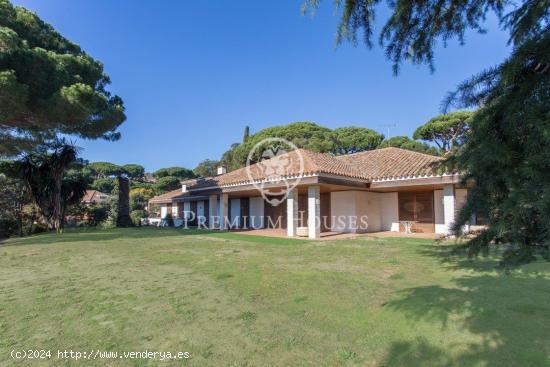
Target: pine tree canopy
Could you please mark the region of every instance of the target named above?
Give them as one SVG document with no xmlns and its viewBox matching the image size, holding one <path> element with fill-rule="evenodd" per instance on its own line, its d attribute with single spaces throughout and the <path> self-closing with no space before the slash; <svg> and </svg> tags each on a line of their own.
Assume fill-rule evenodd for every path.
<svg viewBox="0 0 550 367">
<path fill-rule="evenodd" d="M 208 177 L 215 176 L 217 171 L 217 167 L 219 166 L 220 162 L 216 160 L 206 159 L 202 161 L 201 161 L 193 171 L 196 177 Z"/>
<path fill-rule="evenodd" d="M 192 178 L 196 177 L 192 170 L 182 167 L 170 167 L 166 168 L 162 168 L 152 173 L 155 178 L 172 177 L 176 177 L 183 180 Z"/>
<path fill-rule="evenodd" d="M 411 150 L 427 154 L 438 155 L 439 153 L 438 149 L 423 142 L 411 139 L 407 136 L 395 136 L 381 142 L 378 148 L 396 147 L 399 148 Z"/>
<path fill-rule="evenodd" d="M 469 126 L 469 120 L 474 112 L 467 111 L 456 111 L 434 117 L 424 124 L 416 129 L 413 135 L 413 139 L 419 139 L 433 142 L 438 146 L 442 153 L 447 153 L 464 143 Z"/>
<path fill-rule="evenodd" d="M 64 38 L 48 24 L 42 21 L 37 15 L 22 7 L 15 7 L 7 0 L 0 0 L 0 155 L 13 155 L 37 145 L 45 140 L 53 139 L 60 134 L 67 134 L 92 139 L 100 138 L 114 140 L 119 138 L 118 127 L 125 119 L 123 103 L 119 97 L 111 95 L 106 89 L 110 81 L 108 76 L 104 73 L 102 64 L 88 55 L 77 45 Z"/>
<path fill-rule="evenodd" d="M 351 126 L 352 127 L 343 127 L 334 129 L 333 134 L 335 135 L 336 143 L 335 152 L 339 154 L 347 154 L 376 149 L 384 139 L 383 135 L 371 129 Z"/>
</svg>

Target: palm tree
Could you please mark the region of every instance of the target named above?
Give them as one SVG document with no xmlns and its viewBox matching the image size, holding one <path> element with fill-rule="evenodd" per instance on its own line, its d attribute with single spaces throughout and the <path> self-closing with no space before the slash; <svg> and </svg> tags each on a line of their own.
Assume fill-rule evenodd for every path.
<svg viewBox="0 0 550 367">
<path fill-rule="evenodd" d="M 77 199 L 81 199 L 85 190 L 85 185 L 63 185 L 64 174 L 77 159 L 78 150 L 75 146 L 68 144 L 64 141 L 60 141 L 47 149 L 26 154 L 20 162 L 20 171 L 30 190 L 32 196 L 39 208 L 41 213 L 46 220 L 50 229 L 60 232 L 63 226 L 63 215 L 66 199 L 73 202 Z"/>
</svg>

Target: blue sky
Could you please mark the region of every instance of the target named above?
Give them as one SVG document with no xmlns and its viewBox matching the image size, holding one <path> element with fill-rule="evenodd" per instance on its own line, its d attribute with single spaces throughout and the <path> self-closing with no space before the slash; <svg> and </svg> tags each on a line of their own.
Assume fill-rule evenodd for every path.
<svg viewBox="0 0 550 367">
<path fill-rule="evenodd" d="M 13 0 L 15 4 L 31 9 L 91 55 L 102 61 L 112 80 L 111 91 L 121 96 L 125 103 L 128 118 L 121 128 L 122 140 L 115 142 L 78 140 L 78 145 L 84 148 L 82 155 L 91 161 L 109 161 L 120 164 L 137 163 L 144 165 L 148 171 L 175 165 L 191 168 L 205 158 L 217 159 L 233 142 L 241 141 L 244 125 L 250 125 L 252 133 L 265 127 L 297 121 L 312 121 L 331 128 L 349 125 L 366 127 L 386 133 L 385 124 L 398 124 L 390 129 L 390 135 L 411 135 L 415 128 L 437 114 L 442 98 L 460 82 L 475 73 L 504 59 L 509 52 L 506 33 L 499 31 L 495 21 L 489 18 L 486 35 L 468 34 L 465 47 L 455 41 L 436 52 L 436 72 L 431 74 L 427 67 L 404 66 L 399 76 L 393 76 L 390 64 L 379 47 L 369 50 L 361 44 L 355 48 L 347 44 L 334 48 L 335 31 L 338 19 L 333 10 L 332 0 L 325 0 L 315 17 L 300 15 L 302 0 L 242 1 L 167 0 L 151 1 L 123 0 Z"/>
</svg>

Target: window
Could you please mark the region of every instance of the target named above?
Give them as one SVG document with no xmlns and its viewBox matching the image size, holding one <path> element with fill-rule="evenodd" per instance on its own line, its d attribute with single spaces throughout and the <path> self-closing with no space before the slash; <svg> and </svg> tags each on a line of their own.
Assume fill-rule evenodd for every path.
<svg viewBox="0 0 550 367">
<path fill-rule="evenodd" d="M 424 191 L 422 192 L 399 192 L 398 196 L 399 214 L 399 221 L 417 221 L 421 223 L 434 223 L 433 196 L 433 191 Z"/>
</svg>

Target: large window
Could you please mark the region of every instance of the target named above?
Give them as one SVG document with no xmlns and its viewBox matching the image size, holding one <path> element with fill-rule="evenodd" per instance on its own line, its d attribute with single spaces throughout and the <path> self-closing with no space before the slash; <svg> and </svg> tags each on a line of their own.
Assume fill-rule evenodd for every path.
<svg viewBox="0 0 550 367">
<path fill-rule="evenodd" d="M 434 223 L 433 195 L 433 191 L 423 191 L 421 192 L 399 192 L 398 196 L 399 206 L 399 220 L 404 221 L 416 221 L 420 223 Z"/>
</svg>

